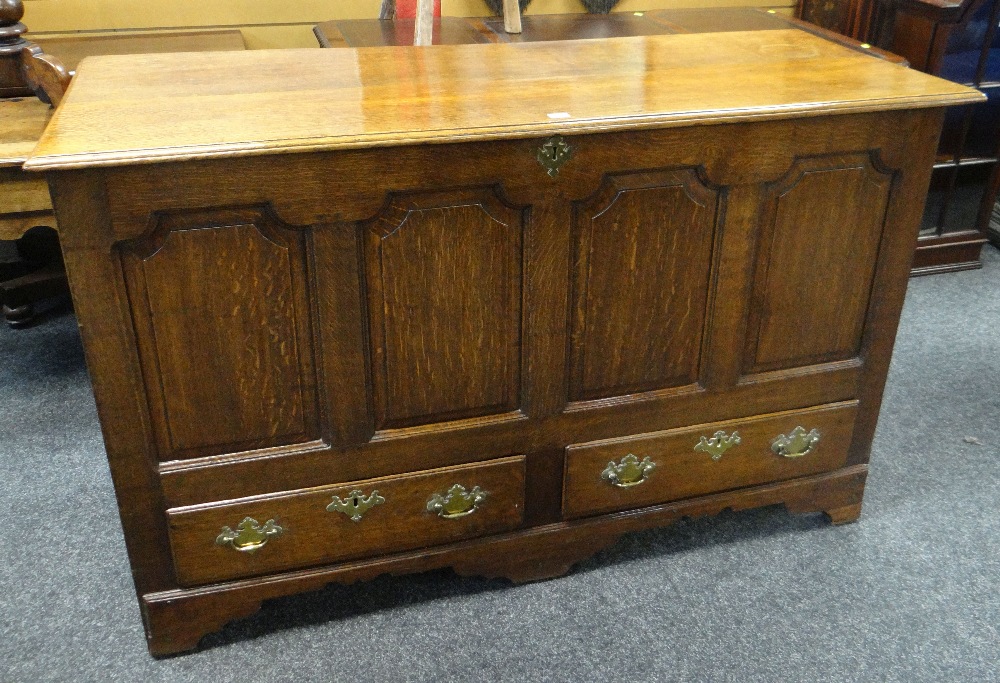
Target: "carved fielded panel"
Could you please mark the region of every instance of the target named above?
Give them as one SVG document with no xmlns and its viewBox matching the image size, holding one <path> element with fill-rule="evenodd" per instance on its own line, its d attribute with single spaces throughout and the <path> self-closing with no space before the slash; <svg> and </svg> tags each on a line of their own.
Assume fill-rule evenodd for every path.
<svg viewBox="0 0 1000 683">
<path fill-rule="evenodd" d="M 316 431 L 315 387 L 308 307 L 305 302 L 304 238 L 301 233 L 282 229 L 278 221 L 264 211 L 256 210 L 228 210 L 161 216 L 151 236 L 124 248 L 123 260 L 154 424 L 164 460 L 296 443 L 313 438 Z"/>
<path fill-rule="evenodd" d="M 511 412 L 520 406 L 523 212 L 506 205 L 488 188 L 396 197 L 380 215 L 366 225 L 365 257 L 369 308 L 375 423 L 377 429 L 396 428 Z"/>
<path fill-rule="evenodd" d="M 580 401 L 683 386 L 697 382 L 700 361 L 719 194 L 702 184 L 694 169 L 610 176 L 594 197 L 576 206 L 574 214 L 575 256 L 572 277 L 573 282 L 570 400 Z"/>
<path fill-rule="evenodd" d="M 749 319 L 745 368 L 750 373 L 849 359 L 859 355 L 892 182 L 892 173 L 879 168 L 867 153 L 798 159 L 786 177 L 768 189 L 762 215 L 763 222 Z"/>
</svg>

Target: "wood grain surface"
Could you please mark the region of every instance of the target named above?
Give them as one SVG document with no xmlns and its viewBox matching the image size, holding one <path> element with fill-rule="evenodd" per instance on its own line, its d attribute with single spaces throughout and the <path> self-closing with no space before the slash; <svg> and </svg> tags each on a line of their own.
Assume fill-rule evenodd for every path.
<svg viewBox="0 0 1000 683">
<path fill-rule="evenodd" d="M 135 35 L 80 35 L 37 38 L 35 42 L 47 53 L 58 58 L 67 69 L 75 70 L 83 59 L 97 55 L 132 55 L 158 53 L 203 52 L 247 49 L 240 30 L 220 30 L 172 32 L 159 32 Z"/>
<path fill-rule="evenodd" d="M 521 524 L 524 508 L 524 457 L 511 457 L 476 465 L 420 472 L 400 477 L 375 479 L 207 506 L 168 511 L 171 543 L 180 584 L 195 585 L 372 555 L 378 555 L 512 530 Z M 234 529 L 248 515 L 262 524 L 273 519 L 283 532 L 255 552 L 241 552 L 215 542 L 224 525 Z M 469 491 L 478 486 L 487 497 L 467 516 L 447 519 L 427 510 L 427 503 L 434 494 L 445 495 L 455 483 Z M 369 509 L 359 521 L 353 521 L 341 512 L 326 510 L 335 495 L 345 499 L 356 489 L 369 496 L 376 490 L 385 501 Z"/>
<path fill-rule="evenodd" d="M 643 506 L 731 489 L 815 474 L 843 467 L 846 462 L 857 404 L 851 402 L 802 411 L 795 411 L 743 420 L 718 423 L 606 441 L 574 445 L 567 448 L 563 503 L 565 517 L 572 518 Z M 641 484 L 628 488 L 615 487 L 600 476 L 610 462 L 618 463 L 625 457 L 633 454 L 640 459 L 648 457 L 655 467 Z M 807 431 L 817 429 L 821 440 L 808 454 L 795 458 L 782 457 L 771 451 L 771 442 L 780 435 L 787 435 L 799 425 Z M 742 442 L 731 447 L 715 460 L 708 453 L 694 449 L 702 437 L 709 439 L 720 429 L 728 436 L 739 433 Z"/>
<path fill-rule="evenodd" d="M 694 169 L 610 176 L 599 192 L 575 211 L 574 317 L 570 348 L 572 369 L 570 399 L 584 400 L 687 385 L 698 379 L 718 204 L 718 192 L 703 185 Z"/>
<path fill-rule="evenodd" d="M 52 114 L 52 107 L 34 97 L 28 98 L 0 99 L 0 168 L 19 167 L 26 161 L 42 134 Z"/>
<path fill-rule="evenodd" d="M 161 219 L 149 238 L 128 245 L 123 258 L 135 322 L 143 331 L 140 350 L 144 363 L 162 460 L 167 460 L 300 442 L 318 438 L 309 306 L 305 298 L 305 257 L 301 233 L 282 229 L 282 224 L 267 213 L 251 209 L 191 213 Z"/>
<path fill-rule="evenodd" d="M 375 575 L 450 566 L 461 572 L 530 581 L 557 575 L 626 532 L 720 510 L 783 503 L 792 511 L 826 511 L 837 524 L 856 518 L 944 106 L 979 94 L 797 32 L 728 33 L 724 59 L 694 36 L 511 46 L 323 51 L 290 79 L 288 65 L 233 54 L 96 60 L 72 88 L 50 128 L 36 167 L 47 165 L 77 311 L 151 651 L 162 654 L 194 647 L 201 635 L 253 610 L 266 598 Z M 373 511 L 371 537 L 334 534 L 321 499 L 375 482 L 415 511 L 427 476 L 444 483 L 458 472 L 482 475 L 502 506 L 446 536 L 435 536 L 424 513 Z M 214 544 L 220 529 L 244 518 L 285 520 L 289 531 L 252 557 Z M 627 498 L 600 478 L 604 466 L 630 453 L 658 458 L 659 471 Z M 798 426 L 821 431 L 822 441 L 813 453 L 786 460 L 770 451 L 771 439 Z M 715 461 L 692 447 L 715 429 L 739 429 L 746 442 Z M 557 174 L 538 162 L 559 132 L 572 152 Z M 139 62 L 153 69 L 141 79 L 113 81 Z M 113 111 L 122 125 L 97 127 L 95 116 Z M 542 107 L 571 116 L 539 123 Z"/>
<path fill-rule="evenodd" d="M 524 214 L 504 204 L 490 192 L 472 191 L 464 193 L 411 195 L 396 199 L 378 216 L 366 224 L 364 255 L 368 268 L 369 305 L 374 353 L 372 366 L 377 430 L 512 411 L 519 408 L 521 355 L 521 273 Z"/>
<path fill-rule="evenodd" d="M 0 240 L 14 240 L 20 238 L 27 230 L 39 225 L 56 226 L 47 182 L 37 174 L 23 172 L 21 167 L 36 144 L 52 114 L 52 107 L 34 97 L 26 98 L 0 99 Z"/>
<path fill-rule="evenodd" d="M 641 128 L 950 105 L 984 99 L 977 91 L 860 54 L 800 30 L 728 33 L 722 43 L 710 33 L 519 45 L 462 45 L 423 50 L 409 48 L 271 52 L 259 51 L 93 58 L 83 62 L 65 100 L 25 167 L 36 170 L 298 151 L 307 151 Z"/>
<path fill-rule="evenodd" d="M 785 177 L 767 188 L 762 226 L 762 249 L 756 269 L 755 293 L 752 300 L 746 364 L 748 373 L 851 358 L 858 355 L 870 294 L 893 173 L 884 169 L 868 154 L 820 156 L 797 162 Z M 823 287 L 803 287 L 803 283 L 810 280 L 823 281 Z M 801 230 L 802 225 L 810 225 L 810 231 Z M 851 268 L 842 267 L 849 260 Z"/>
</svg>

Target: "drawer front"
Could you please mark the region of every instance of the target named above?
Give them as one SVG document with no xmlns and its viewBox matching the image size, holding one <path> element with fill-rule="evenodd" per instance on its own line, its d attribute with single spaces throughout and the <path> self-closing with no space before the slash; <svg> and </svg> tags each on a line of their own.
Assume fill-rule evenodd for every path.
<svg viewBox="0 0 1000 683">
<path fill-rule="evenodd" d="M 598 513 L 640 507 L 711 493 L 834 470 L 845 465 L 854 425 L 857 403 L 853 401 L 814 408 L 571 446 L 566 449 L 563 512 L 566 519 Z"/>
<path fill-rule="evenodd" d="M 525 468 L 523 455 L 489 462 L 315 488 L 224 503 L 168 510 L 169 531 L 178 583 L 187 586 L 299 568 L 460 540 L 515 529 L 522 522 Z"/>
</svg>

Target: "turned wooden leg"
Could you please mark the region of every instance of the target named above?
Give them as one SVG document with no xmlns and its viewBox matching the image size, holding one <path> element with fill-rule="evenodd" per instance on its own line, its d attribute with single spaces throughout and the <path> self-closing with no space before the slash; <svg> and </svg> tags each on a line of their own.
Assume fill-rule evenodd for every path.
<svg viewBox="0 0 1000 683">
<path fill-rule="evenodd" d="M 837 508 L 824 510 L 833 525 L 840 525 L 852 523 L 858 520 L 862 507 L 862 502 Z"/>
<path fill-rule="evenodd" d="M 33 94 L 24 79 L 20 66 L 21 58 L 20 51 L 32 44 L 23 37 L 27 30 L 26 26 L 20 21 L 24 14 L 24 8 L 22 0 L 3 0 L 0 4 L 0 89 L 3 93 L 3 97 L 29 97 Z"/>
<path fill-rule="evenodd" d="M 35 314 L 35 310 L 32 304 L 25 304 L 11 308 L 5 304 L 3 307 L 2 312 L 5 319 L 9 326 L 15 329 L 23 328 L 29 326 L 33 321 Z"/>
</svg>

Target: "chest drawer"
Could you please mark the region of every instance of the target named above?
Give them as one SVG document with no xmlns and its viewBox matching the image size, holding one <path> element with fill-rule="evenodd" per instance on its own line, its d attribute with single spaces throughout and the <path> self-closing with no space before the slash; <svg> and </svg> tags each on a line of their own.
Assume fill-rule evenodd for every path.
<svg viewBox="0 0 1000 683">
<path fill-rule="evenodd" d="M 857 403 L 852 401 L 809 409 L 664 431 L 631 437 L 574 445 L 566 449 L 563 506 L 563 514 L 567 518 L 640 507 L 711 493 L 834 470 L 845 464 L 853 430 Z"/>
<path fill-rule="evenodd" d="M 305 567 L 443 543 L 514 529 L 522 522 L 524 491 L 524 456 L 515 456 L 482 463 L 314 488 L 215 504 L 168 510 L 169 533 L 178 584 L 188 586 Z"/>
</svg>

